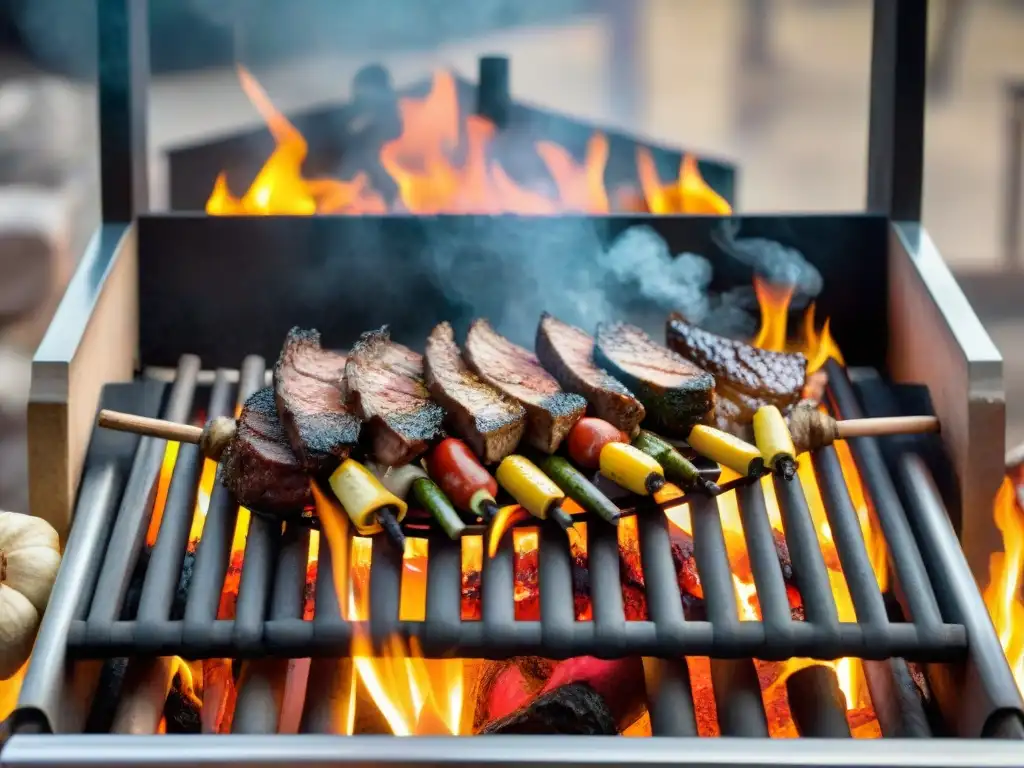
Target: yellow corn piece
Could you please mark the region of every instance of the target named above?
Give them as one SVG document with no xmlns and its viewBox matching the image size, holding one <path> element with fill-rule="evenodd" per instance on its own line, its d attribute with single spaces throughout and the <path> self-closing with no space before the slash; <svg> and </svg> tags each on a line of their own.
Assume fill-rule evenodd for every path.
<svg viewBox="0 0 1024 768">
<path fill-rule="evenodd" d="M 778 461 L 784 459 L 795 462 L 796 451 L 789 428 L 780 410 L 775 405 L 765 405 L 758 409 L 753 418 L 753 426 L 757 447 L 766 465 L 774 470 Z"/>
<path fill-rule="evenodd" d="M 565 498 L 565 494 L 540 468 L 524 457 L 517 455 L 511 455 L 504 458 L 499 465 L 495 475 L 497 481 L 516 501 L 520 505 L 533 515 L 545 520 L 551 507 Z"/>
<path fill-rule="evenodd" d="M 742 475 L 759 473 L 763 467 L 763 460 L 758 448 L 730 434 L 706 425 L 697 425 L 690 431 L 687 441 L 696 452 Z"/>
<path fill-rule="evenodd" d="M 363 465 L 351 459 L 346 459 L 330 476 L 329 485 L 360 535 L 369 535 L 379 532 L 381 528 L 375 517 L 375 512 L 383 507 L 393 507 L 398 522 L 402 521 L 407 511 L 407 503 L 392 493 Z"/>
<path fill-rule="evenodd" d="M 655 459 L 629 444 L 621 443 L 608 443 L 601 450 L 599 457 L 599 467 L 602 475 L 629 491 L 638 495 L 648 495 L 664 484 L 664 469 Z"/>
</svg>

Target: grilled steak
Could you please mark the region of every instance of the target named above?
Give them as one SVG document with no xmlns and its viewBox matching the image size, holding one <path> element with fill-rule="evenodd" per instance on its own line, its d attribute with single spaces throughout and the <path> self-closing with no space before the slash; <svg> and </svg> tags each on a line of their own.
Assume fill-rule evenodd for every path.
<svg viewBox="0 0 1024 768">
<path fill-rule="evenodd" d="M 554 453 L 571 428 L 585 412 L 587 402 L 580 395 L 563 391 L 554 377 L 546 372 L 535 355 L 497 334 L 486 320 L 475 320 L 468 333 L 465 348 L 466 362 L 482 379 L 525 407 L 527 415 L 526 439 L 531 446 L 546 453 Z"/>
<path fill-rule="evenodd" d="M 298 512 L 313 502 L 309 484 L 310 480 L 290 447 L 288 439 L 278 417 L 273 387 L 257 390 L 245 403 L 238 420 L 236 434 L 221 458 L 223 482 L 241 505 L 255 510 L 279 513 Z"/>
<path fill-rule="evenodd" d="M 807 360 L 804 355 L 763 350 L 742 342 L 716 335 L 686 322 L 679 314 L 672 314 L 667 323 L 667 341 L 670 348 L 713 375 L 721 392 L 723 388 L 784 409 L 793 406 L 800 398 L 806 380 Z"/>
<path fill-rule="evenodd" d="M 628 434 L 633 435 L 645 416 L 644 407 L 624 385 L 593 362 L 594 339 L 581 329 L 563 322 L 548 313 L 543 313 L 538 327 L 535 345 L 537 357 L 545 368 L 553 375 L 565 390 L 579 394 L 586 398 L 596 416 L 609 422 Z"/>
<path fill-rule="evenodd" d="M 435 401 L 443 407 L 447 414 L 446 423 L 451 431 L 467 442 L 484 463 L 495 463 L 514 451 L 526 430 L 526 412 L 521 404 L 507 397 L 473 373 L 463 361 L 450 324 L 444 321 L 433 329 L 426 342 L 424 362 L 426 384 Z"/>
<path fill-rule="evenodd" d="M 425 451 L 429 441 L 442 434 L 443 408 L 432 401 L 424 381 L 424 368 L 422 356 L 402 345 L 392 341 L 386 326 L 378 330 L 364 333 L 349 354 L 345 369 L 346 390 L 357 414 L 366 422 L 372 445 L 371 450 L 377 461 L 387 467 L 407 464 Z"/>
<path fill-rule="evenodd" d="M 322 349 L 318 331 L 293 328 L 287 336 L 274 371 L 274 386 L 279 416 L 292 448 L 306 471 L 315 473 L 333 469 L 337 462 L 347 457 L 351 448 L 358 440 L 361 422 L 347 405 L 344 390 L 345 355 Z"/>
<path fill-rule="evenodd" d="M 619 380 L 633 392 L 646 409 L 648 423 L 652 429 L 670 436 L 685 437 L 694 424 L 707 420 L 714 408 L 715 394 L 715 380 L 712 375 L 652 339 L 641 328 L 623 323 L 599 324 L 595 343 L 594 362 Z"/>
</svg>

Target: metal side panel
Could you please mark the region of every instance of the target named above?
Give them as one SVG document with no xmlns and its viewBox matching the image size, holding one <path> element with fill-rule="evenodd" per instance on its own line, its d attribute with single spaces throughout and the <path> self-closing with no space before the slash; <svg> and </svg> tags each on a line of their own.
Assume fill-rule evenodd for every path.
<svg viewBox="0 0 1024 768">
<path fill-rule="evenodd" d="M 942 440 L 954 468 L 956 484 L 945 500 L 973 574 L 978 584 L 987 584 L 990 553 L 1002 550 L 1001 537 L 993 522 L 992 504 L 1002 478 L 1005 449 L 1005 400 L 1002 357 L 967 300 L 929 235 L 918 223 L 892 223 L 889 259 L 889 371 L 896 382 L 928 385 L 934 411 L 942 423 Z"/>
</svg>

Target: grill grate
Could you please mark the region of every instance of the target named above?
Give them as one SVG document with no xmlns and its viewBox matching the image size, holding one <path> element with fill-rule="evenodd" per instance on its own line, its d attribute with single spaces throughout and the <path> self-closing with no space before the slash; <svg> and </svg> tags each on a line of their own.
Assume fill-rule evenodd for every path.
<svg viewBox="0 0 1024 768">
<path fill-rule="evenodd" d="M 871 568 L 857 516 L 834 447 L 819 450 L 812 461 L 858 621 L 839 622 L 826 565 L 800 481 L 774 480 L 797 588 L 802 596 L 806 621 L 792 620 L 760 483 L 738 489 L 739 507 L 764 621 L 741 621 L 736 615 L 733 581 L 716 499 L 697 497 L 690 504 L 695 559 L 703 587 L 706 621 L 686 620 L 672 560 L 668 521 L 654 510 L 639 509 L 637 523 L 649 621 L 624 620 L 616 535 L 609 526 L 589 525 L 592 621 L 575 620 L 570 555 L 561 533 L 543 528 L 539 543 L 540 621 L 518 621 L 514 617 L 513 546 L 508 536 L 494 559 L 484 559 L 480 621 L 460 620 L 461 545 L 439 536 L 430 538 L 425 621 L 400 621 L 401 556 L 385 541 L 372 542 L 369 621 L 359 627 L 379 646 L 390 637 L 417 638 L 426 656 L 500 657 L 537 654 L 551 658 L 706 655 L 721 659 L 809 657 L 828 660 L 849 655 L 871 660 L 901 657 L 917 661 L 962 660 L 968 648 L 965 626 L 941 611 L 914 536 L 879 453 L 863 445 L 855 453 L 863 479 L 877 510 L 898 581 L 906 597 L 912 621 L 891 622 Z M 330 552 L 320 543 L 315 619 L 302 619 L 308 537 L 306 530 L 251 516 L 234 620 L 216 620 L 238 508 L 219 481 L 212 493 L 182 620 L 171 620 L 170 612 L 185 554 L 203 461 L 197 446 L 180 446 L 158 535 L 143 580 L 139 612 L 132 621 L 119 618 L 153 505 L 153 489 L 162 457 L 162 442 L 141 439 L 104 557 L 96 592 L 86 617 L 70 623 L 67 650 L 73 659 L 158 654 L 188 657 L 333 657 L 349 649 L 356 623 L 342 620 L 331 577 Z M 191 414 L 200 364 L 193 355 L 182 359 L 163 417 L 181 421 Z M 212 417 L 231 413 L 233 386 L 227 371 L 217 371 L 207 414 Z M 250 356 L 243 364 L 234 401 L 239 403 L 264 382 L 264 361 Z M 837 366 L 831 393 L 839 412 L 849 409 L 853 391 Z M 90 499 L 83 495 L 76 515 L 89 514 Z"/>
</svg>

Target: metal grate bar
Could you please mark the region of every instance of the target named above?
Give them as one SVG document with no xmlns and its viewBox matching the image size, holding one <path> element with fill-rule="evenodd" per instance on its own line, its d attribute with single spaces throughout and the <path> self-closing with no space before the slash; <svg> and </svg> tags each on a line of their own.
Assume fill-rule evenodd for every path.
<svg viewBox="0 0 1024 768">
<path fill-rule="evenodd" d="M 354 672 L 351 660 L 346 658 L 318 658 L 311 661 L 304 707 L 299 728 L 300 733 L 317 733 L 326 734 L 343 732 L 349 720 L 349 707 L 355 705 L 350 693 Z M 315 631 L 329 624 L 340 625 L 342 616 L 338 593 L 335 585 L 332 554 L 325 535 L 321 535 L 319 544 L 313 627 Z M 346 536 L 346 556 L 351 544 L 351 538 Z M 343 567 L 341 573 L 348 573 L 347 568 Z M 347 558 L 341 564 L 347 566 Z"/>
<path fill-rule="evenodd" d="M 813 455 L 813 464 L 817 480 L 823 498 L 827 518 L 858 620 L 862 625 L 884 628 L 888 622 L 884 601 L 866 549 L 863 533 L 846 484 L 835 448 L 830 445 Z"/>
<path fill-rule="evenodd" d="M 712 660 L 711 665 L 712 684 L 715 697 L 718 722 L 723 736 L 768 737 L 769 731 L 756 669 L 751 659 L 736 659 L 734 660 Z"/>
<path fill-rule="evenodd" d="M 637 524 L 641 561 L 644 574 L 644 582 L 648 614 L 655 627 L 658 637 L 679 635 L 686 626 L 681 597 L 672 556 L 668 522 L 664 515 L 654 509 L 641 509 L 637 515 Z"/>
<path fill-rule="evenodd" d="M 233 640 L 241 650 L 251 649 L 256 653 L 262 642 L 271 585 L 277 558 L 277 547 L 280 538 L 281 524 L 260 515 L 253 514 L 250 519 L 236 605 Z"/>
<path fill-rule="evenodd" d="M 822 665 L 811 665 L 792 674 L 786 681 L 787 694 L 794 723 L 800 736 L 824 738 L 852 738 L 846 714 L 846 702 L 833 668 Z"/>
<path fill-rule="evenodd" d="M 129 477 L 106 549 L 104 558 L 89 614 L 88 622 L 98 628 L 119 619 L 135 566 L 144 543 L 149 520 L 152 512 L 155 490 L 167 441 L 144 436 L 139 440 Z M 161 416 L 173 421 L 185 421 L 189 418 L 200 361 L 194 355 L 185 355 L 180 359 L 176 378 Z"/>
<path fill-rule="evenodd" d="M 620 558 L 618 540 L 618 528 L 606 525 L 594 524 L 587 527 L 588 567 L 590 582 L 590 594 L 596 637 L 611 644 L 620 642 L 623 637 L 625 620 L 620 571 Z"/>
<path fill-rule="evenodd" d="M 775 537 L 767 512 L 765 499 L 761 486 L 757 483 L 737 489 L 737 497 L 747 550 L 766 633 L 785 637 L 788 633 L 792 623 L 787 589 L 775 545 Z"/>
<path fill-rule="evenodd" d="M 693 532 L 694 554 L 702 586 L 708 621 L 726 631 L 733 629 L 738 622 L 735 590 L 717 502 L 714 498 L 697 498 L 690 506 L 690 515 Z"/>
<path fill-rule="evenodd" d="M 144 576 L 137 619 L 141 633 L 148 625 L 169 620 L 173 600 L 177 588 L 188 541 L 188 536 L 193 519 L 204 458 L 198 445 L 184 444 L 179 447 L 157 535 Z M 210 397 L 210 414 L 214 418 L 228 413 L 231 385 L 223 375 L 218 375 Z"/>
<path fill-rule="evenodd" d="M 400 619 L 401 589 L 403 554 L 384 536 L 375 536 L 372 541 L 372 547 L 369 580 L 370 611 L 369 622 L 374 643 L 382 643 L 396 632 Z M 378 650 L 384 650 L 383 646 L 378 645 Z"/>
<path fill-rule="evenodd" d="M 274 733 L 278 729 L 290 661 L 281 657 L 247 662 L 240 680 L 232 728 L 232 733 Z M 275 576 L 270 613 L 271 621 L 301 618 L 303 612 L 306 569 L 309 546 L 309 533 L 307 529 L 287 525 L 282 540 Z"/>
<path fill-rule="evenodd" d="M 698 735 L 695 709 L 688 667 L 685 659 L 675 660 L 664 660 L 644 657 L 643 662 L 652 734 L 658 736 L 694 737 Z"/>
<path fill-rule="evenodd" d="M 428 565 L 425 607 L 426 622 L 428 633 L 424 640 L 424 647 L 439 653 L 451 649 L 458 638 L 461 615 L 461 566 L 462 558 L 461 543 L 439 535 L 430 539 L 428 545 Z"/>
<path fill-rule="evenodd" d="M 859 472 L 868 489 L 890 556 L 890 560 L 908 604 L 911 620 L 923 627 L 931 627 L 942 623 L 942 617 L 920 552 L 916 544 L 904 511 L 876 441 L 868 438 L 856 438 L 848 442 Z M 833 361 L 826 365 L 829 381 L 829 394 L 835 406 L 833 410 L 844 418 L 860 418 L 862 411 L 845 370 Z"/>
<path fill-rule="evenodd" d="M 818 538 L 802 486 L 798 478 L 789 481 L 774 476 L 773 483 L 781 514 L 783 527 L 791 558 L 794 575 L 802 600 L 807 622 L 820 626 L 838 629 L 837 609 L 822 552 L 818 543 Z"/>
<path fill-rule="evenodd" d="M 494 556 L 488 558 L 486 536 L 484 542 L 484 554 L 481 577 L 481 610 L 484 635 L 489 638 L 498 655 L 504 655 L 514 643 L 513 638 L 516 628 L 514 598 L 514 555 L 512 541 L 512 536 L 504 536 Z"/>
<path fill-rule="evenodd" d="M 539 563 L 538 583 L 542 630 L 541 635 L 544 646 L 556 654 L 572 654 L 572 632 L 575 621 L 572 563 L 569 543 L 565 532 L 551 525 L 542 525 L 540 530 L 538 559 Z"/>
<path fill-rule="evenodd" d="M 907 663 L 902 659 L 890 659 L 882 661 L 866 661 L 862 663 L 866 682 L 882 735 L 891 738 L 925 738 L 934 735 L 916 685 L 910 673 Z"/>
<path fill-rule="evenodd" d="M 197 546 L 192 578 L 186 603 L 182 638 L 186 643 L 200 641 L 209 631 L 209 623 L 216 619 L 221 595 L 231 556 L 231 548 L 238 519 L 238 506 L 229 490 L 223 484 L 219 467 L 209 503 L 202 536 Z M 235 405 L 237 411 L 249 396 L 261 386 L 264 377 L 265 365 L 261 357 L 250 356 L 243 362 Z"/>
</svg>

